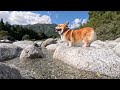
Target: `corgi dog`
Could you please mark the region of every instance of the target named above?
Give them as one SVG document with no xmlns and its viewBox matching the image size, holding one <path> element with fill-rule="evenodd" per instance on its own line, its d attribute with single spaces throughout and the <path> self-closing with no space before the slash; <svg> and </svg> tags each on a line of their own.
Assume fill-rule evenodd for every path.
<svg viewBox="0 0 120 90">
<path fill-rule="evenodd" d="M 73 30 L 69 28 L 68 27 L 69 22 L 67 22 L 63 24 L 59 24 L 55 27 L 55 31 L 59 33 L 61 37 L 61 42 L 65 41 L 66 43 L 67 41 L 67 46 L 71 47 L 72 46 L 82 43 L 83 44 L 82 47 L 89 47 L 91 43 L 95 40 L 96 40 L 96 33 L 92 27 L 86 27 L 79 29 Z"/>
</svg>

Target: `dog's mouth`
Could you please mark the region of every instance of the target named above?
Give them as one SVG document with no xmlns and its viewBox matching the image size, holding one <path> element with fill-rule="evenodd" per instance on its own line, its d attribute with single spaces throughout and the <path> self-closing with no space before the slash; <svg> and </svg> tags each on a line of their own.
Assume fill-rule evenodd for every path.
<svg viewBox="0 0 120 90">
<path fill-rule="evenodd" d="M 55 29 L 56 32 L 61 31 L 61 29 Z"/>
</svg>

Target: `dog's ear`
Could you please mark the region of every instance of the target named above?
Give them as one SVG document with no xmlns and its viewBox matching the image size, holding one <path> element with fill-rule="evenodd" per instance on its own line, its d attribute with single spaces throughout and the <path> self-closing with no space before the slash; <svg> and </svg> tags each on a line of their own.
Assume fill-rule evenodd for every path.
<svg viewBox="0 0 120 90">
<path fill-rule="evenodd" d="M 69 23 L 70 22 L 66 22 L 65 25 L 67 26 Z"/>
</svg>

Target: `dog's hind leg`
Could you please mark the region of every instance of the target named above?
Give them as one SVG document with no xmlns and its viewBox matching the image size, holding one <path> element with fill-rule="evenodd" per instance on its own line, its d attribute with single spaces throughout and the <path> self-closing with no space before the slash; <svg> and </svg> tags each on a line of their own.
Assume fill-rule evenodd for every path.
<svg viewBox="0 0 120 90">
<path fill-rule="evenodd" d="M 87 40 L 88 41 L 85 41 L 83 40 L 84 45 L 81 47 L 89 47 L 91 43 Z"/>
<path fill-rule="evenodd" d="M 67 41 L 66 43 L 67 47 L 69 44 Z"/>
<path fill-rule="evenodd" d="M 85 41 L 83 41 L 84 45 L 81 47 L 86 47 L 86 45 L 87 45 Z"/>
</svg>

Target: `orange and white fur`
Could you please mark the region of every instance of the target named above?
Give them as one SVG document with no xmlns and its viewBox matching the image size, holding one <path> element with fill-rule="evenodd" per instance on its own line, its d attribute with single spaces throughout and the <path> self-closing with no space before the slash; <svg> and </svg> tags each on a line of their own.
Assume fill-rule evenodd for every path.
<svg viewBox="0 0 120 90">
<path fill-rule="evenodd" d="M 63 42 L 63 41 L 67 42 L 67 46 L 71 47 L 71 46 L 79 44 L 82 42 L 83 43 L 82 47 L 89 47 L 91 43 L 95 40 L 96 40 L 96 33 L 92 27 L 86 27 L 79 29 L 73 30 L 69 28 L 68 29 L 68 24 L 70 23 L 66 23 L 62 24 L 59 24 L 55 27 L 55 31 L 59 33 L 61 36 L 61 42 Z"/>
</svg>

